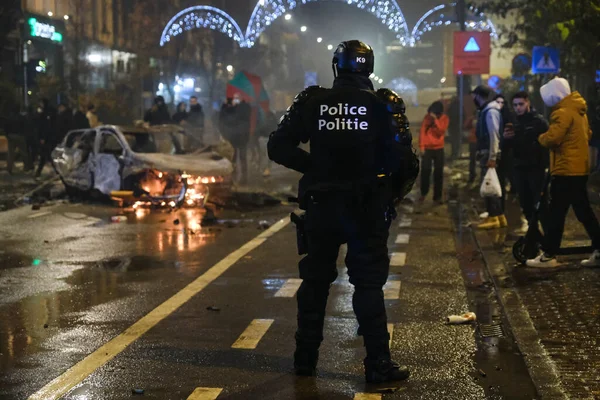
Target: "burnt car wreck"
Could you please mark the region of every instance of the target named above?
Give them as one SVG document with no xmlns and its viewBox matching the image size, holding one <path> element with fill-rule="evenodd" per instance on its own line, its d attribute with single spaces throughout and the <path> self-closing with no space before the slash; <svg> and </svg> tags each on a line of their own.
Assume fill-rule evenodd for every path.
<svg viewBox="0 0 600 400">
<path fill-rule="evenodd" d="M 108 125 L 90 129 L 70 131 L 52 153 L 52 164 L 60 177 L 69 195 L 90 194 L 99 194 L 137 205 L 168 206 L 203 206 L 212 187 L 230 185 L 233 168 L 230 160 L 215 151 L 213 147 L 194 148 L 194 142 L 180 126 L 170 125 L 149 128 L 139 127 L 125 127 Z"/>
</svg>

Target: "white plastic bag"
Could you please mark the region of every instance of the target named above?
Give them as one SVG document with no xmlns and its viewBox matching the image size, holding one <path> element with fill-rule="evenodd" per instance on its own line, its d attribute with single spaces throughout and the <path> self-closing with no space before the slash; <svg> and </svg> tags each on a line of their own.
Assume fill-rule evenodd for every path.
<svg viewBox="0 0 600 400">
<path fill-rule="evenodd" d="M 487 172 L 485 176 L 480 189 L 480 193 L 481 197 L 501 197 L 502 193 L 500 183 L 495 168 L 488 168 Z"/>
</svg>

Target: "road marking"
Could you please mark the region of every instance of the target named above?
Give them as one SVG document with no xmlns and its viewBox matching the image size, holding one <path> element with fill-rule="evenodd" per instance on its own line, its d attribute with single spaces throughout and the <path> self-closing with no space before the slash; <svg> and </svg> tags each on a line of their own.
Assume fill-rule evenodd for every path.
<svg viewBox="0 0 600 400">
<path fill-rule="evenodd" d="M 389 336 L 389 346 L 391 349 L 392 345 L 392 342 L 394 330 L 394 325 L 393 323 L 389 323 L 387 324 Z"/>
<path fill-rule="evenodd" d="M 303 279 L 293 278 L 287 280 L 281 288 L 276 292 L 275 297 L 294 297 L 302 282 Z"/>
<path fill-rule="evenodd" d="M 356 393 L 354 397 L 354 400 L 380 400 L 382 399 L 382 395 L 381 394 L 369 393 Z"/>
<path fill-rule="evenodd" d="M 390 262 L 390 266 L 404 266 L 406 262 L 406 253 L 400 252 L 393 252 L 391 255 Z"/>
<path fill-rule="evenodd" d="M 246 329 L 240 336 L 232 346 L 232 348 L 239 349 L 255 349 L 261 339 L 266 333 L 274 321 L 273 319 L 254 319 Z"/>
<path fill-rule="evenodd" d="M 388 281 L 384 287 L 383 289 L 384 291 L 384 298 L 387 300 L 394 300 L 399 299 L 401 285 L 401 281 Z"/>
<path fill-rule="evenodd" d="M 194 391 L 186 400 L 215 400 L 219 396 L 223 389 L 221 388 L 209 388 L 198 387 Z"/>
<path fill-rule="evenodd" d="M 37 392 L 30 396 L 28 400 L 51 400 L 60 398 L 96 370 L 112 359 L 145 333 L 171 314 L 214 281 L 240 259 L 263 243 L 270 237 L 288 225 L 290 221 L 288 217 L 279 221 L 271 227 L 230 254 L 213 266 L 202 275 L 149 313 L 118 336 L 102 346 L 49 383 Z"/>
<path fill-rule="evenodd" d="M 408 234 L 398 234 L 395 243 L 398 244 L 407 244 L 409 243 L 410 235 Z"/>
<path fill-rule="evenodd" d="M 52 214 L 52 212 L 48 211 L 44 212 L 33 214 L 27 217 L 29 219 L 33 219 L 41 217 Z"/>
<path fill-rule="evenodd" d="M 412 219 L 408 218 L 404 219 L 401 219 L 399 224 L 399 228 L 406 228 L 411 227 L 412 223 Z"/>
</svg>

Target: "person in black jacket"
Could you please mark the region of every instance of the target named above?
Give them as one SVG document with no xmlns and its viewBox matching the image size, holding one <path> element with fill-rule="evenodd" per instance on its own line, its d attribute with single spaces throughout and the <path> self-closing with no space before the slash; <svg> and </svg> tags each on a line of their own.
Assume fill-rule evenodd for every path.
<svg viewBox="0 0 600 400">
<path fill-rule="evenodd" d="M 85 105 L 79 105 L 78 110 L 74 113 L 72 121 L 72 130 L 89 129 L 90 127 L 89 121 L 86 115 L 87 109 Z"/>
<path fill-rule="evenodd" d="M 535 211 L 535 206 L 539 200 L 544 180 L 545 170 L 548 166 L 549 151 L 539 144 L 538 137 L 549 130 L 549 124 L 542 115 L 532 110 L 528 94 L 524 92 L 517 92 L 512 99 L 512 105 L 516 115 L 516 121 L 511 125 L 505 126 L 504 133 L 505 141 L 510 144 L 512 150 L 514 167 L 513 174 L 517 191 L 524 216 L 521 227 L 517 233 L 526 233 L 528 229 L 528 223 L 531 219 Z"/>
<path fill-rule="evenodd" d="M 61 143 L 64 138 L 68 132 L 72 129 L 73 125 L 73 114 L 71 109 L 65 104 L 61 103 L 58 107 L 58 112 L 56 120 L 56 133 L 57 131 L 56 144 Z"/>
<path fill-rule="evenodd" d="M 158 125 L 167 124 L 171 122 L 170 115 L 163 96 L 157 96 L 154 100 L 154 105 L 146 113 L 143 120 L 153 126 Z"/>
<path fill-rule="evenodd" d="M 189 115 L 187 111 L 187 107 L 185 102 L 180 102 L 177 106 L 177 110 L 175 114 L 172 117 L 172 121 L 177 124 L 182 124 L 182 122 L 184 122 L 188 119 Z"/>
<path fill-rule="evenodd" d="M 37 121 L 40 147 L 40 157 L 38 166 L 35 174 L 35 178 L 39 178 L 46 163 L 51 160 L 51 152 L 56 147 L 57 143 L 56 118 L 56 111 L 49 103 L 48 99 L 43 98 L 38 105 Z"/>
<path fill-rule="evenodd" d="M 368 76 L 373 72 L 374 57 L 371 47 L 357 40 L 340 43 L 334 53 L 333 66 L 335 78 L 332 89 L 310 86 L 297 96 L 268 141 L 268 153 L 271 160 L 304 174 L 300 182 L 299 204 L 307 213 L 297 229 L 305 232 L 306 241 L 299 248 L 299 252 L 308 255 L 299 262 L 299 272 L 302 283 L 297 294 L 298 320 L 294 366 L 297 375 L 315 376 L 319 347 L 323 339 L 323 329 L 326 305 L 330 286 L 337 276 L 336 261 L 341 243 L 347 243 L 348 249 L 346 260 L 350 281 L 355 287 L 352 304 L 367 353 L 364 363 L 367 382 L 399 381 L 408 378 L 410 370 L 391 361 L 383 287 L 387 280 L 389 269 L 387 242 L 392 214 L 386 188 L 394 174 L 408 173 L 401 167 L 406 159 L 414 167 L 416 158 L 404 114 L 404 103 L 396 94 L 388 90 L 375 92 Z M 410 190 L 418 171 L 418 163 L 400 182 L 401 191 Z M 310 141 L 310 153 L 297 146 Z M 397 193 L 395 197 L 400 198 L 407 193 Z"/>
</svg>

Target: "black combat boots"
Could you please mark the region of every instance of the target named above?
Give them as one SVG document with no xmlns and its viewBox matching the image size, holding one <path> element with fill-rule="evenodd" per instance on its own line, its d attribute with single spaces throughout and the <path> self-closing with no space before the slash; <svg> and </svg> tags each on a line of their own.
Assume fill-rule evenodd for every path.
<svg viewBox="0 0 600 400">
<path fill-rule="evenodd" d="M 297 348 L 294 354 L 294 364 L 295 374 L 299 376 L 308 376 L 312 377 L 316 376 L 316 367 L 318 360 L 319 355 L 318 350 L 312 349 L 308 349 L 304 347 L 297 347 Z"/>
<path fill-rule="evenodd" d="M 387 358 L 379 358 L 378 360 L 374 361 L 367 359 L 364 360 L 366 381 L 369 383 L 380 383 L 406 380 L 411 375 L 408 367 L 399 365 Z"/>
</svg>

